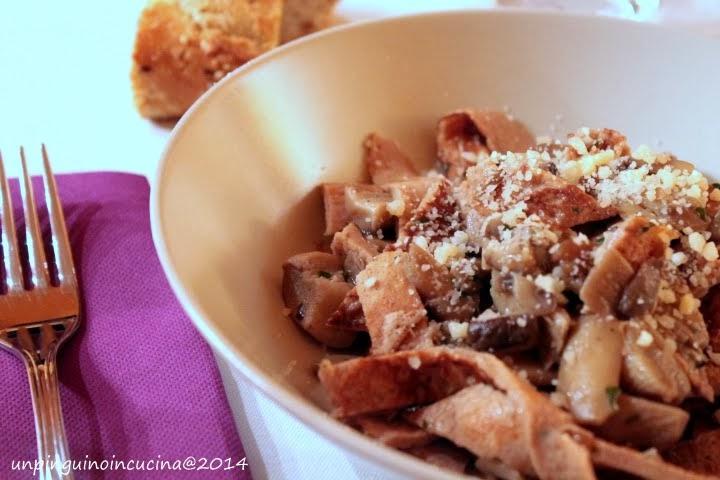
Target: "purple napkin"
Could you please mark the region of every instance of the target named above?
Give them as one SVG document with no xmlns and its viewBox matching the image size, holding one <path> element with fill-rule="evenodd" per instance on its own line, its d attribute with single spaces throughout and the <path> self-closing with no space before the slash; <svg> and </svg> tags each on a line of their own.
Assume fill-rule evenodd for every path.
<svg viewBox="0 0 720 480">
<path fill-rule="evenodd" d="M 244 453 L 212 352 L 182 310 L 169 286 L 156 254 L 151 236 L 149 213 L 149 187 L 145 177 L 115 173 L 89 173 L 58 176 L 57 180 L 66 215 L 77 270 L 82 287 L 83 320 L 80 329 L 59 353 L 59 372 L 62 405 L 72 460 L 86 463 L 108 461 L 105 470 L 75 471 L 75 478 L 250 478 L 249 466 L 242 467 Z M 31 478 L 32 470 L 13 470 L 13 462 L 34 461 L 36 457 L 35 431 L 28 382 L 22 361 L 0 349 L 0 479 Z M 183 471 L 167 469 L 182 464 Z M 139 470 L 139 463 L 145 461 L 144 470 Z"/>
</svg>

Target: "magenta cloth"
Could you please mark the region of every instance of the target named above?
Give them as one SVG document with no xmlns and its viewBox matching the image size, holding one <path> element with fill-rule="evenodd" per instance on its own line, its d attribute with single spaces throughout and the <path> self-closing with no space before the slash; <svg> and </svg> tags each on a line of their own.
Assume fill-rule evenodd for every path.
<svg viewBox="0 0 720 480">
<path fill-rule="evenodd" d="M 213 354 L 181 308 L 166 279 L 152 242 L 149 213 L 149 185 L 144 177 L 118 173 L 88 173 L 58 176 L 57 181 L 66 214 L 76 266 L 82 287 L 83 303 L 82 327 L 61 350 L 59 357 L 61 397 L 70 451 L 73 460 L 110 460 L 129 461 L 166 460 L 172 462 L 194 456 L 198 462 L 219 458 L 234 465 L 245 456 Z M 36 459 L 34 422 L 25 367 L 19 359 L 0 349 L 0 479 L 31 479 L 31 472 L 11 471 L 12 461 Z M 144 478 L 250 478 L 249 467 L 239 468 L 185 472 L 173 471 L 75 471 L 75 478 L 139 479 Z"/>
</svg>

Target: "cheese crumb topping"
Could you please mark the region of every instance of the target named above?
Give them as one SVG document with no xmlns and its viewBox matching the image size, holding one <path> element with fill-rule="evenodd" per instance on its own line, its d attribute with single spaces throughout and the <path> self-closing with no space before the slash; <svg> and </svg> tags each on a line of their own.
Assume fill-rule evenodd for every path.
<svg viewBox="0 0 720 480">
<path fill-rule="evenodd" d="M 404 214 L 406 206 L 404 200 L 401 198 L 397 198 L 387 204 L 387 211 L 392 215 L 398 217 L 402 216 Z"/>
<path fill-rule="evenodd" d="M 460 340 L 466 338 L 468 334 L 469 328 L 469 324 L 465 322 L 448 321 L 446 325 L 450 335 L 453 340 Z"/>
<path fill-rule="evenodd" d="M 701 303 L 700 300 L 696 299 L 691 293 L 687 293 L 681 298 L 679 306 L 679 310 L 682 315 L 690 315 L 696 312 L 699 308 Z"/>
<path fill-rule="evenodd" d="M 636 341 L 636 344 L 641 347 L 649 347 L 653 342 L 653 337 L 648 331 L 644 330 L 642 330 Z"/>
<path fill-rule="evenodd" d="M 703 235 L 697 232 L 692 232 L 688 237 L 688 244 L 692 250 L 698 253 L 702 253 L 707 243 Z"/>
</svg>

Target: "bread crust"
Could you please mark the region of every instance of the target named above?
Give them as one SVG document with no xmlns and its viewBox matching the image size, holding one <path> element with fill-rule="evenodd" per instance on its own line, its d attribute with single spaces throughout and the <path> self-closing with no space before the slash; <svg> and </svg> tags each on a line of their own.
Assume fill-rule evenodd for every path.
<svg viewBox="0 0 720 480">
<path fill-rule="evenodd" d="M 156 120 L 178 118 L 214 83 L 234 69 L 277 45 L 279 41 L 282 12 L 282 0 L 152 0 L 140 14 L 134 49 L 131 79 L 136 107 L 142 116 Z"/>
<path fill-rule="evenodd" d="M 334 9 L 339 0 L 285 0 L 283 18 L 280 39 L 281 43 L 285 43 L 300 37 L 321 30 L 331 25 Z"/>
</svg>

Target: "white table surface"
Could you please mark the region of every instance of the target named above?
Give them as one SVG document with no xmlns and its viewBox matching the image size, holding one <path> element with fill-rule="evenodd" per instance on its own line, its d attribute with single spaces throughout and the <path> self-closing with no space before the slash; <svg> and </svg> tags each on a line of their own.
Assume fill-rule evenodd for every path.
<svg viewBox="0 0 720 480">
<path fill-rule="evenodd" d="M 152 178 L 170 131 L 140 118 L 133 107 L 129 78 L 131 52 L 137 18 L 145 0 L 126 0 L 115 2 L 80 0 L 61 2 L 54 0 L 8 1 L 0 9 L 0 148 L 10 175 L 17 175 L 20 163 L 15 161 L 18 146 L 25 145 L 31 160 L 38 157 L 40 142 L 47 143 L 55 170 L 59 172 L 110 170 L 138 173 Z M 379 479 L 398 478 L 346 453 L 307 428 L 250 385 L 222 360 L 218 360 L 228 395 L 255 479 Z M 423 11 L 480 6 L 493 7 L 496 0 L 341 0 L 336 13 L 341 22 Z M 720 34 L 720 3 L 716 0 L 671 0 L 664 3 L 666 9 L 662 21 L 692 25 L 697 30 Z M 498 4 L 538 3 L 548 5 L 564 4 L 572 9 L 586 9 L 605 3 L 620 13 L 619 0 L 527 0 L 498 0 Z M 30 170 L 40 171 L 35 161 Z"/>
</svg>

